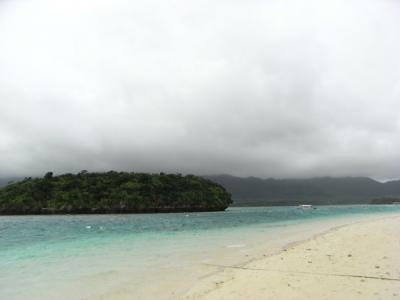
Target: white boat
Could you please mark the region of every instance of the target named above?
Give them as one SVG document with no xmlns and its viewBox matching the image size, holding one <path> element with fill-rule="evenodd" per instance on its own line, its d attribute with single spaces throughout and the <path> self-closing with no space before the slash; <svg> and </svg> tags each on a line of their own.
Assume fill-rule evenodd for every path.
<svg viewBox="0 0 400 300">
<path fill-rule="evenodd" d="M 297 208 L 300 209 L 311 209 L 314 207 L 312 205 L 308 204 L 301 204 L 300 206 L 299 204 Z"/>
</svg>

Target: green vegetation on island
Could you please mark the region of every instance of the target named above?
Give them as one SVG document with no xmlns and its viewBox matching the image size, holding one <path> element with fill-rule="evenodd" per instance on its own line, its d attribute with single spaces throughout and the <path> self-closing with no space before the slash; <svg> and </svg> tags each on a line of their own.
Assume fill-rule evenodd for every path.
<svg viewBox="0 0 400 300">
<path fill-rule="evenodd" d="M 90 173 L 85 170 L 77 174 L 67 174 L 55 176 L 50 171 L 42 178 L 26 178 L 21 181 L 9 184 L 0 189 L 0 214 L 37 214 L 70 213 L 135 213 L 168 212 L 211 211 L 218 211 L 225 210 L 232 203 L 231 196 L 222 186 L 204 178 L 192 175 L 183 176 L 179 174 L 155 174 L 118 172 L 112 171 L 105 173 Z"/>
</svg>

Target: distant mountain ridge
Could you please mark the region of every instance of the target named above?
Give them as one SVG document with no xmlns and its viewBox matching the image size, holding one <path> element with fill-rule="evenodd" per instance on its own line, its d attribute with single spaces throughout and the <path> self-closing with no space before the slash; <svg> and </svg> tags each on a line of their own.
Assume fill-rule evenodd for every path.
<svg viewBox="0 0 400 300">
<path fill-rule="evenodd" d="M 255 177 L 248 177 L 244 178 L 227 175 L 210 175 L 205 177 L 221 185 L 231 193 L 234 201 L 234 206 L 251 206 L 274 205 L 297 205 L 301 203 L 308 203 L 317 205 L 330 204 L 368 204 L 373 198 L 380 197 L 400 197 L 400 180 L 395 180 L 383 183 L 379 182 L 367 177 L 321 177 L 306 179 L 263 179 Z"/>
</svg>

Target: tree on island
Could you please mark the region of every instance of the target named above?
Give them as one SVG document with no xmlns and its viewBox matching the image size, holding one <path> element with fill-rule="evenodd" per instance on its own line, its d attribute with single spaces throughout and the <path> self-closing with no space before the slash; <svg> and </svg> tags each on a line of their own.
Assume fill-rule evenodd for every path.
<svg viewBox="0 0 400 300">
<path fill-rule="evenodd" d="M 204 178 L 192 175 L 170 174 L 161 173 L 157 174 L 118 172 L 112 171 L 104 173 L 90 173 L 85 170 L 75 174 L 66 174 L 54 176 L 52 172 L 47 172 L 43 178 L 26 178 L 22 181 L 10 184 L 0 189 L 0 214 L 39 214 L 62 213 L 125 213 L 158 212 L 203 211 L 212 211 L 225 210 L 232 203 L 231 196 L 222 186 Z"/>
</svg>

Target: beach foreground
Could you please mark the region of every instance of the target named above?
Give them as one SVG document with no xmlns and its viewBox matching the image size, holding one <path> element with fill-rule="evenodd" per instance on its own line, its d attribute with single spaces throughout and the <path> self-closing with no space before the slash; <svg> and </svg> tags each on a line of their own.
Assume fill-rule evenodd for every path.
<svg viewBox="0 0 400 300">
<path fill-rule="evenodd" d="M 221 265 L 219 272 L 201 281 L 187 293 L 183 299 L 205 299 L 209 300 L 236 299 L 275 299 L 279 300 L 294 299 L 313 299 L 317 300 L 328 299 L 400 299 L 400 216 L 371 221 L 366 221 L 333 229 L 304 242 L 287 246 L 282 252 L 241 265 Z"/>
</svg>

